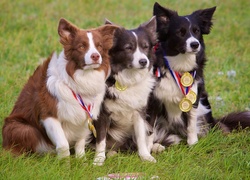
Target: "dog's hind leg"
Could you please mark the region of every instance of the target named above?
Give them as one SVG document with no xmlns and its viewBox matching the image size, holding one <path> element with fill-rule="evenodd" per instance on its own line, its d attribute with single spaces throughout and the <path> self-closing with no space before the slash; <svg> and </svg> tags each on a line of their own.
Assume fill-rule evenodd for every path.
<svg viewBox="0 0 250 180">
<path fill-rule="evenodd" d="M 153 132 L 151 135 L 147 137 L 147 144 L 149 152 L 158 153 L 160 153 L 164 151 L 165 149 L 166 148 L 159 143 L 154 143 L 154 138 L 155 134 Z"/>
<path fill-rule="evenodd" d="M 43 137 L 40 131 L 33 126 L 29 124 L 26 123 L 25 119 L 15 117 L 5 118 L 5 123 L 2 130 L 3 144 L 2 144 L 4 149 L 9 150 L 15 155 L 18 155 L 37 152 L 38 153 L 42 153 L 50 151 L 51 153 L 52 149 L 52 145 L 47 142 Z"/>
<path fill-rule="evenodd" d="M 151 150 L 153 153 L 159 153 L 163 152 L 166 148 L 162 145 L 159 143 L 154 143 Z"/>
</svg>

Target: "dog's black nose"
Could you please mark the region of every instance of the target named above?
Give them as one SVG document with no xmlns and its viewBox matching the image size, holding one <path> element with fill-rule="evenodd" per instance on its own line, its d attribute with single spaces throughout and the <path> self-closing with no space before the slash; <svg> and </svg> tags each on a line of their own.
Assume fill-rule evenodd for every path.
<svg viewBox="0 0 250 180">
<path fill-rule="evenodd" d="M 192 42 L 190 45 L 192 49 L 197 49 L 199 47 L 199 43 L 197 42 Z"/>
<path fill-rule="evenodd" d="M 147 64 L 147 60 L 145 59 L 141 59 L 140 58 L 139 63 L 142 67 L 145 67 Z"/>
</svg>

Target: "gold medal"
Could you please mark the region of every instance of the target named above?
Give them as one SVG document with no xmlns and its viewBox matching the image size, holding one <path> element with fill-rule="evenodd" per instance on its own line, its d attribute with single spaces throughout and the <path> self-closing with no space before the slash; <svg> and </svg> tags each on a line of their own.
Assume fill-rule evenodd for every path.
<svg viewBox="0 0 250 180">
<path fill-rule="evenodd" d="M 88 127 L 89 129 L 93 134 L 95 138 L 97 137 L 96 130 L 92 122 L 93 122 L 93 120 L 89 118 L 88 119 Z"/>
<path fill-rule="evenodd" d="M 186 96 L 186 98 L 190 100 L 193 105 L 196 101 L 197 97 L 197 96 L 195 92 L 190 89 L 190 90 Z"/>
<path fill-rule="evenodd" d="M 179 109 L 180 107 L 181 111 L 185 112 L 189 112 L 191 110 L 192 106 L 192 104 L 190 100 L 184 97 L 179 104 Z"/>
<path fill-rule="evenodd" d="M 117 80 L 115 83 L 115 88 L 120 91 L 125 91 L 127 88 L 127 86 L 121 86 L 119 82 Z"/>
<path fill-rule="evenodd" d="M 186 72 L 182 75 L 181 79 L 181 83 L 184 87 L 188 87 L 192 85 L 193 83 L 193 79 L 192 75 L 188 72 Z"/>
</svg>

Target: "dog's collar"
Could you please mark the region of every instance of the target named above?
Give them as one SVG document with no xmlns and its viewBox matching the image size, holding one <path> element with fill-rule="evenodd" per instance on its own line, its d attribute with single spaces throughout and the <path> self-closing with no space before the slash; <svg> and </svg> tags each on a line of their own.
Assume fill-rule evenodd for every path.
<svg viewBox="0 0 250 180">
<path fill-rule="evenodd" d="M 157 77 L 159 79 L 160 79 L 165 76 L 164 75 L 162 72 L 160 67 L 154 66 L 153 68 L 153 72 L 156 78 Z"/>
<path fill-rule="evenodd" d="M 115 77 L 111 75 L 107 80 L 106 83 L 108 86 L 109 87 L 114 87 L 119 91 L 125 91 L 128 87 L 127 86 L 123 86 L 119 81 L 115 79 Z"/>
<path fill-rule="evenodd" d="M 81 95 L 80 94 L 76 94 L 71 88 L 72 93 L 74 97 L 78 102 L 79 104 L 83 109 L 84 110 L 85 110 L 88 117 L 88 127 L 91 132 L 92 132 L 96 139 L 97 135 L 96 130 L 93 124 L 93 118 L 92 118 L 93 116 L 91 112 L 91 111 L 93 108 L 94 104 L 92 104 L 86 105 L 82 99 Z"/>
<path fill-rule="evenodd" d="M 160 44 L 160 43 L 159 41 L 158 43 L 156 43 L 153 47 L 155 53 L 159 48 Z"/>
</svg>

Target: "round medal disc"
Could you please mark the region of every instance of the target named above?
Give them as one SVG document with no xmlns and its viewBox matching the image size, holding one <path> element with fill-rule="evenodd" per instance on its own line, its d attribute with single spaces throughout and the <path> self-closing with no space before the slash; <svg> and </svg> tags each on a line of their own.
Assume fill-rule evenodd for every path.
<svg viewBox="0 0 250 180">
<path fill-rule="evenodd" d="M 125 91 L 127 88 L 127 86 L 121 86 L 119 82 L 117 80 L 115 83 L 115 88 L 120 91 Z"/>
<path fill-rule="evenodd" d="M 193 83 L 193 79 L 192 75 L 188 72 L 186 72 L 182 75 L 181 80 L 181 84 L 185 87 L 191 86 Z"/>
<path fill-rule="evenodd" d="M 195 92 L 191 90 L 190 90 L 186 96 L 186 98 L 190 100 L 193 105 L 196 101 L 197 97 L 197 96 Z"/>
<path fill-rule="evenodd" d="M 186 112 L 190 111 L 192 107 L 192 104 L 190 100 L 186 98 L 183 98 L 179 104 L 179 109 L 180 107 L 181 111 Z"/>
<path fill-rule="evenodd" d="M 93 120 L 89 118 L 88 119 L 88 126 L 89 130 L 93 133 L 94 137 L 98 137 L 97 136 L 96 130 L 92 122 Z"/>
</svg>

